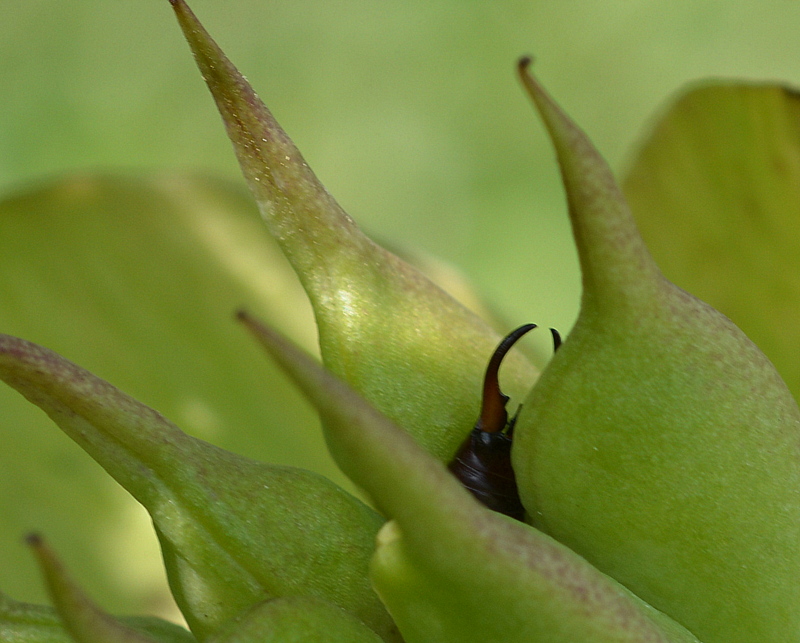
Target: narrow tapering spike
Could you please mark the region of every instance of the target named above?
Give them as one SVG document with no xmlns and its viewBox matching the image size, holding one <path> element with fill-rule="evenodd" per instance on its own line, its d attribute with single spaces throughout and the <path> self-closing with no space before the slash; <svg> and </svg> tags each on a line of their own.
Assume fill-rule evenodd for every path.
<svg viewBox="0 0 800 643">
<path fill-rule="evenodd" d="M 518 70 L 522 83 L 536 106 L 552 139 L 556 152 L 567 197 L 573 233 L 578 250 L 583 281 L 583 309 L 603 306 L 622 311 L 636 305 L 632 302 L 648 295 L 658 286 L 660 273 L 640 237 L 634 220 L 608 165 L 582 130 L 560 109 L 531 72 L 531 58 L 525 57 L 518 62 Z"/>
<path fill-rule="evenodd" d="M 157 643 L 156 640 L 122 623 L 101 609 L 70 579 L 64 566 L 53 551 L 45 542 L 40 534 L 32 533 L 26 536 L 25 541 L 34 553 L 46 582 L 51 599 L 63 622 L 66 629 L 77 643 Z"/>
<path fill-rule="evenodd" d="M 498 343 L 497 332 L 414 268 L 367 237 L 325 189 L 284 130 L 182 0 L 172 2 L 177 18 L 223 119 L 243 171 L 269 229 L 294 267 L 312 303 L 319 331 L 320 351 L 326 367 L 340 376 L 444 462 L 453 455 L 461 439 L 462 426 L 473 423 L 477 407 L 475 393 L 485 370 L 484 356 Z M 505 367 L 507 388 L 515 395 L 521 395 L 538 374 L 521 353 L 508 356 Z"/>
<path fill-rule="evenodd" d="M 516 426 L 512 459 L 521 498 L 533 524 L 570 546 L 659 609 L 671 614 L 705 642 L 796 641 L 800 618 L 800 592 L 796 571 L 800 564 L 800 410 L 772 365 L 730 320 L 665 279 L 652 260 L 610 170 L 587 136 L 563 113 L 529 72 L 529 60 L 520 62 L 520 75 L 550 133 L 561 167 L 583 278 L 582 308 L 568 339 L 551 361 L 527 400 Z"/>
</svg>

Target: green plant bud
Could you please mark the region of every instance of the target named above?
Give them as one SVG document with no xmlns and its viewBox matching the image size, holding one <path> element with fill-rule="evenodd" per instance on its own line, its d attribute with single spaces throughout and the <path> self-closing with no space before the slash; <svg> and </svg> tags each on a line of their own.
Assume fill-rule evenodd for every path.
<svg viewBox="0 0 800 643">
<path fill-rule="evenodd" d="M 245 316 L 244 321 L 314 404 L 323 418 L 331 451 L 345 473 L 368 492 L 378 506 L 393 519 L 381 530 L 371 568 L 373 583 L 408 643 L 519 642 L 584 643 L 697 643 L 697 639 L 677 623 L 653 609 L 563 545 L 530 526 L 487 509 L 477 502 L 445 468 L 403 431 L 342 382 L 276 332 Z"/>
<path fill-rule="evenodd" d="M 324 641 L 347 643 L 380 643 L 381 639 L 371 630 L 351 615 L 340 608 L 317 598 L 293 596 L 266 601 L 257 605 L 230 624 L 221 632 L 209 639 L 207 643 L 317 643 Z"/>
<path fill-rule="evenodd" d="M 100 609 L 69 577 L 62 563 L 39 535 L 33 534 L 25 539 L 34 552 L 45 580 L 51 598 L 67 630 L 76 643 L 157 643 L 155 639 L 124 624 Z"/>
<path fill-rule="evenodd" d="M 366 237 L 319 182 L 295 146 L 248 84 L 220 50 L 182 0 L 171 0 L 180 24 L 219 109 L 243 171 L 268 226 L 296 270 L 310 298 L 316 316 L 323 361 L 330 370 L 340 375 L 389 417 L 414 435 L 423 446 L 443 461 L 450 459 L 472 424 L 480 404 L 474 392 L 480 390 L 485 361 L 501 337 L 415 269 Z M 520 354 L 511 354 L 504 367 L 505 384 L 511 396 L 525 394 L 538 373 Z"/>
<path fill-rule="evenodd" d="M 16 602 L 0 592 L 0 640 L 4 643 L 74 643 L 74 639 L 68 634 L 58 613 L 52 607 Z M 157 641 L 161 643 L 192 643 L 197 640 L 184 628 L 155 617 L 119 617 L 118 622 L 145 636 L 147 640 Z"/>
<path fill-rule="evenodd" d="M 784 643 L 800 641 L 800 411 L 772 364 L 727 318 L 666 280 L 651 259 L 608 167 L 586 137 L 550 99 L 522 63 L 522 78 L 550 133 L 561 166 L 583 278 L 582 306 L 578 322 L 527 399 L 516 427 L 513 461 L 523 502 L 533 523 L 709 643 Z"/>
<path fill-rule="evenodd" d="M 259 601 L 285 595 L 316 595 L 351 612 L 389 641 L 395 627 L 368 583 L 367 571 L 376 533 L 384 519 L 322 476 L 301 469 L 265 465 L 225 451 L 187 435 L 150 408 L 139 403 L 102 380 L 44 348 L 10 336 L 0 335 L 0 377 L 43 410 L 149 511 L 158 534 L 172 591 L 194 634 L 201 639 Z"/>
</svg>

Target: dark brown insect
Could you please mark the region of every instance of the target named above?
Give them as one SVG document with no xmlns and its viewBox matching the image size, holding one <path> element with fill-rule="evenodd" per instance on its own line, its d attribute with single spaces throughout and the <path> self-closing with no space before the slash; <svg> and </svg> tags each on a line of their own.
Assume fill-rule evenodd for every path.
<svg viewBox="0 0 800 643">
<path fill-rule="evenodd" d="M 511 463 L 511 451 L 513 431 L 517 415 L 509 420 L 506 408 L 509 399 L 500 389 L 498 375 L 500 364 L 509 350 L 521 337 L 534 328 L 536 324 L 526 324 L 513 331 L 501 341 L 490 359 L 485 375 L 481 413 L 472 431 L 459 448 L 448 468 L 464 486 L 482 503 L 490 509 L 523 521 L 525 510 L 520 501 L 514 472 Z M 561 339 L 557 331 L 551 329 L 555 350 L 560 346 Z"/>
</svg>

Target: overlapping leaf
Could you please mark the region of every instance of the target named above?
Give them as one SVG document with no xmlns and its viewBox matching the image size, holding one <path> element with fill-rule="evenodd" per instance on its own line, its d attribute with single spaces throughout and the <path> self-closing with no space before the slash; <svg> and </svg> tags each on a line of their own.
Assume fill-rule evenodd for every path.
<svg viewBox="0 0 800 643">
<path fill-rule="evenodd" d="M 800 396 L 800 338 L 795 322 L 800 312 L 800 179 L 800 96 L 786 86 L 735 82 L 698 85 L 679 97 L 659 121 L 635 158 L 623 187 L 646 241 L 667 276 L 732 318 L 772 360 L 798 400 Z"/>
<path fill-rule="evenodd" d="M 320 596 L 356 615 L 390 641 L 394 626 L 366 580 L 366 567 L 382 517 L 323 477 L 305 470 L 267 465 L 238 456 L 187 435 L 151 409 L 139 403 L 102 380 L 42 347 L 0 334 L 0 378 L 47 412 L 55 422 L 149 510 L 159 537 L 172 591 L 194 633 L 202 639 L 263 599 L 290 594 Z"/>
</svg>

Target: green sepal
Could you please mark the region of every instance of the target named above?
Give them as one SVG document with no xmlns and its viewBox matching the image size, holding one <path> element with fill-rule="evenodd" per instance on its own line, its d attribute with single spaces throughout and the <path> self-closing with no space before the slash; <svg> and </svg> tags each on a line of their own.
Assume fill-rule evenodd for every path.
<svg viewBox="0 0 800 643">
<path fill-rule="evenodd" d="M 208 643 L 318 643 L 323 640 L 333 643 L 380 643 L 382 639 L 353 616 L 340 608 L 318 598 L 291 596 L 267 601 L 258 604 L 208 640 Z"/>
<path fill-rule="evenodd" d="M 332 454 L 347 475 L 368 492 L 376 504 L 392 519 L 381 531 L 371 567 L 373 583 L 408 643 L 514 642 L 547 641 L 551 643 L 611 643 L 657 641 L 673 643 L 697 643 L 697 639 L 673 621 L 654 610 L 564 546 L 530 526 L 491 511 L 479 504 L 443 466 L 403 431 L 348 386 L 275 331 L 244 315 L 242 319 L 321 413 Z"/>
<path fill-rule="evenodd" d="M 149 511 L 158 534 L 172 591 L 194 634 L 202 640 L 228 620 L 266 598 L 297 594 L 321 597 L 353 613 L 381 635 L 389 638 L 394 626 L 370 586 L 367 571 L 376 532 L 383 523 L 382 517 L 322 476 L 304 470 L 263 464 L 225 451 L 185 434 L 155 411 L 139 403 L 102 380 L 44 348 L 10 336 L 0 335 L 0 377 L 41 408 Z"/>
<path fill-rule="evenodd" d="M 588 138 L 560 109 L 523 66 L 523 80 L 553 139 L 564 179 L 572 225 L 583 274 L 583 300 L 578 321 L 525 402 L 516 426 L 513 462 L 523 503 L 533 523 L 709 643 L 783 643 L 800 641 L 800 422 L 800 410 L 773 366 L 752 342 L 723 315 L 666 280 L 650 257 L 610 170 Z"/>
<path fill-rule="evenodd" d="M 61 619 L 55 609 L 49 606 L 37 605 L 15 601 L 0 592 L 0 642 L 5 643 L 75 643 L 66 630 Z M 160 643 L 192 643 L 196 640 L 191 633 L 182 627 L 155 617 L 135 617 L 125 616 L 117 618 L 120 623 Z"/>
<path fill-rule="evenodd" d="M 501 337 L 488 325 L 423 276 L 420 272 L 366 237 L 317 179 L 293 143 L 242 76 L 229 61 L 182 0 L 170 0 L 204 78 L 216 102 L 246 178 L 270 230 L 293 265 L 309 295 L 317 320 L 323 361 L 329 369 L 342 377 L 379 409 L 410 433 L 440 460 L 449 460 L 472 426 L 479 409 L 479 394 L 485 363 Z M 529 389 L 538 372 L 517 352 L 509 355 L 504 366 L 504 385 L 512 396 L 521 396 Z"/>
</svg>

